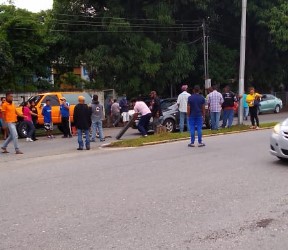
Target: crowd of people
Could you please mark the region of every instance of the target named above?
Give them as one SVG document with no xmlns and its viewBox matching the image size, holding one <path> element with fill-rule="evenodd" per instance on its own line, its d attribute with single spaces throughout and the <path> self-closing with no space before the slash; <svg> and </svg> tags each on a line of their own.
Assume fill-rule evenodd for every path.
<svg viewBox="0 0 288 250">
<path fill-rule="evenodd" d="M 182 93 L 178 96 L 177 101 L 180 119 L 179 124 L 181 134 L 184 130 L 185 119 L 186 120 L 187 130 L 191 135 L 191 140 L 188 147 L 195 147 L 195 135 L 197 129 L 198 146 L 201 147 L 205 146 L 202 140 L 202 127 L 206 114 L 206 102 L 208 105 L 208 109 L 211 122 L 211 130 L 216 131 L 225 127 L 230 128 L 233 122 L 235 105 L 242 97 L 243 101 L 244 119 L 247 120 L 250 113 L 251 121 L 251 129 L 259 129 L 259 123 L 257 111 L 260 104 L 261 95 L 255 91 L 253 87 L 249 88 L 249 93 L 242 96 L 238 96 L 231 91 L 229 86 L 225 86 L 223 93 L 218 92 L 217 86 L 212 86 L 208 91 L 206 98 L 201 94 L 201 88 L 197 85 L 194 87 L 191 95 L 188 91 L 188 85 L 183 85 L 181 89 Z M 153 119 L 153 126 L 154 132 L 161 123 L 162 112 L 160 99 L 157 95 L 156 91 L 151 91 L 149 102 L 145 101 L 140 97 L 131 99 L 129 104 L 125 94 L 119 103 L 115 98 L 111 103 L 107 116 L 111 119 L 114 127 L 118 126 L 121 120 L 124 126 L 129 122 L 130 118 L 129 113 L 129 109 L 133 108 L 134 112 L 133 119 L 139 119 L 138 126 L 139 131 L 143 137 L 147 137 L 150 120 Z M 4 153 L 8 153 L 7 148 L 10 142 L 13 142 L 16 154 L 24 154 L 19 149 L 17 128 L 16 130 L 17 117 L 22 117 L 27 125 L 27 135 L 26 142 L 32 142 L 37 140 L 35 132 L 37 123 L 38 116 L 37 109 L 34 102 L 24 102 L 22 110 L 22 113 L 18 112 L 13 102 L 13 93 L 7 93 L 6 96 L 1 98 L 0 115 L 0 124 L 3 135 L 4 142 L 1 148 Z M 86 150 L 90 150 L 90 143 L 95 142 L 98 134 L 101 142 L 105 141 L 105 137 L 103 131 L 103 120 L 105 120 L 104 107 L 100 103 L 97 95 L 93 95 L 92 102 L 87 104 L 84 96 L 79 96 L 77 105 L 75 106 L 73 114 L 74 124 L 77 130 L 78 140 L 78 146 L 77 150 L 83 150 L 85 145 Z M 60 110 L 63 138 L 72 138 L 70 118 L 70 105 L 64 96 L 60 100 Z M 47 137 L 53 139 L 53 124 L 51 112 L 53 111 L 48 98 L 45 105 L 42 110 L 42 114 L 44 118 L 44 127 Z M 222 111 L 223 117 L 222 126 L 219 125 L 221 113 Z M 83 133 L 85 137 L 85 144 L 83 140 Z M 93 133 L 90 138 L 90 131 Z"/>
<path fill-rule="evenodd" d="M 209 93 L 206 97 L 206 102 L 203 95 L 200 95 L 200 87 L 196 85 L 193 89 L 192 96 L 187 92 L 188 86 L 183 84 L 182 88 L 182 92 L 178 97 L 177 103 L 179 108 L 180 116 L 180 132 L 183 132 L 185 119 L 187 119 L 187 130 L 190 131 L 191 137 L 191 143 L 187 145 L 190 147 L 195 147 L 195 128 L 197 128 L 198 142 L 198 146 L 202 147 L 206 145 L 202 142 L 202 130 L 203 120 L 205 120 L 206 110 L 205 105 L 207 101 L 211 125 L 211 130 L 216 131 L 220 129 L 220 125 L 219 127 L 221 112 L 223 116 L 221 128 L 231 128 L 233 122 L 235 109 L 235 105 L 242 97 L 243 101 L 243 112 L 244 120 L 248 120 L 248 116 L 250 113 L 251 123 L 251 129 L 259 129 L 258 109 L 262 95 L 256 93 L 254 87 L 249 87 L 249 93 L 242 96 L 233 93 L 228 85 L 223 88 L 223 93 L 218 92 L 216 85 L 207 90 Z M 236 107 L 238 108 L 238 103 Z"/>
</svg>

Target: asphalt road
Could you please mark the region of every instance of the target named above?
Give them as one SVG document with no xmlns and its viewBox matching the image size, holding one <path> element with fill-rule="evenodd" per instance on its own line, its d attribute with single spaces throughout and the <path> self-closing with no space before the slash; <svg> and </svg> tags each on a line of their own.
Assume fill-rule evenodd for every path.
<svg viewBox="0 0 288 250">
<path fill-rule="evenodd" d="M 20 142 L 25 155 L 1 154 L 0 177 L 0 249 L 52 249 L 90 249 L 197 249 L 262 249 L 288 249 L 288 166 L 269 155 L 269 130 L 206 138 L 207 148 L 187 148 L 187 141 L 134 149 L 98 150 L 96 145 L 89 151 L 75 151 L 76 138 L 68 139 L 42 140 L 32 143 Z"/>
</svg>

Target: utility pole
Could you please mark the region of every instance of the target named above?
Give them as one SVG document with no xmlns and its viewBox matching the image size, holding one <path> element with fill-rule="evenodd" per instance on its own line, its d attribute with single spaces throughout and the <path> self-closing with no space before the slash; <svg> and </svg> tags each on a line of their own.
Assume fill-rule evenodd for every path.
<svg viewBox="0 0 288 250">
<path fill-rule="evenodd" d="M 246 46 L 246 28 L 247 8 L 247 0 L 242 0 L 242 15 L 241 28 L 240 55 L 240 59 L 239 78 L 239 95 L 242 97 L 244 93 L 244 88 L 245 70 L 245 66 Z M 243 124 L 243 101 L 244 101 L 241 97 L 240 102 L 238 116 L 238 124 Z"/>
<path fill-rule="evenodd" d="M 206 26 L 205 21 L 204 19 L 202 24 L 203 32 L 203 40 L 204 56 L 204 76 L 206 82 L 207 76 L 207 65 L 206 58 L 207 60 L 206 53 Z"/>
<path fill-rule="evenodd" d="M 204 19 L 203 21 L 202 27 L 203 29 L 203 40 L 204 58 L 204 70 L 205 88 L 205 93 L 210 86 L 211 88 L 211 80 L 209 78 L 209 36 L 206 35 L 206 24 Z"/>
<path fill-rule="evenodd" d="M 206 75 L 207 79 L 206 77 L 207 81 L 209 78 L 209 36 L 206 36 L 206 71 L 207 77 Z"/>
</svg>

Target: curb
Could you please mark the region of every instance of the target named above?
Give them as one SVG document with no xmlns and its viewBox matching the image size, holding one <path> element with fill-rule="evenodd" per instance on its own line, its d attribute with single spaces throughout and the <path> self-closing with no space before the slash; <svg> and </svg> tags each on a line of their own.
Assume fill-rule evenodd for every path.
<svg viewBox="0 0 288 250">
<path fill-rule="evenodd" d="M 183 137 L 185 138 L 174 139 L 159 141 L 143 143 L 141 146 L 133 147 L 110 147 L 113 142 L 107 143 L 100 146 L 100 148 L 104 149 L 125 149 L 129 148 L 129 149 L 133 148 L 137 148 L 143 146 L 151 146 L 160 144 L 164 144 L 169 143 L 181 141 L 188 140 L 191 138 L 189 137 Z M 234 134 L 245 133 L 255 131 L 259 131 L 271 129 L 275 126 L 270 126 L 268 127 L 264 127 L 257 129 L 259 130 L 248 129 L 236 131 L 227 132 L 223 133 L 219 133 L 206 135 L 203 135 L 204 138 L 218 136 L 229 135 Z"/>
</svg>

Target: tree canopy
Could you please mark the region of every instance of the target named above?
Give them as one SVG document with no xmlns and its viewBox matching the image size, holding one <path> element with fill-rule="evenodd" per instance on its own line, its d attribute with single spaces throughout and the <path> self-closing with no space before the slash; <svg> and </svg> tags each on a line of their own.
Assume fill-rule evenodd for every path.
<svg viewBox="0 0 288 250">
<path fill-rule="evenodd" d="M 32 75 L 43 76 L 47 75 L 47 69 L 52 66 L 65 77 L 59 77 L 59 81 L 75 79 L 69 73 L 73 67 L 83 65 L 88 70 L 90 81 L 84 83 L 87 88 L 114 88 L 120 93 L 134 94 L 146 93 L 152 89 L 157 90 L 161 95 L 176 94 L 182 82 L 204 85 L 203 53 L 203 27 L 209 39 L 209 74 L 214 83 L 223 84 L 232 83 L 236 89 L 238 79 L 241 14 L 241 1 L 232 0 L 181 0 L 175 1 L 151 0 L 54 0 L 53 10 L 35 14 L 9 6 L 0 6 L 0 56 L 1 82 L 12 84 L 26 83 Z M 284 0 L 249 0 L 247 21 L 246 86 L 251 84 L 263 91 L 278 90 L 283 85 L 287 88 L 288 17 L 288 3 Z"/>
</svg>

